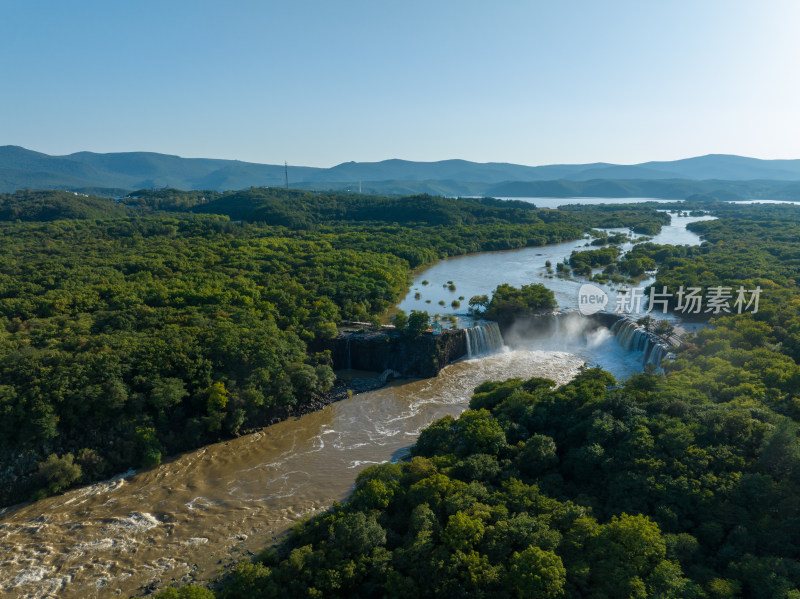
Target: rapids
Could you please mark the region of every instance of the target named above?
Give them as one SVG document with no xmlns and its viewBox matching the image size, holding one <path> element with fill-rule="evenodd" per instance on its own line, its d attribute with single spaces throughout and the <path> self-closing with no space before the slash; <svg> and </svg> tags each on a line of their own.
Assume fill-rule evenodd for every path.
<svg viewBox="0 0 800 599">
<path fill-rule="evenodd" d="M 57 597 L 76 598 L 129 596 L 152 584 L 160 588 L 177 579 L 214 579 L 223 566 L 261 548 L 304 516 L 322 511 L 347 496 L 359 471 L 375 463 L 403 458 L 421 429 L 444 415 L 463 412 L 474 387 L 488 379 L 542 376 L 564 383 L 575 374 L 585 360 L 566 352 L 522 350 L 463 360 L 446 367 L 436 378 L 395 384 L 330 405 L 320 411 L 270 426 L 262 431 L 185 454 L 146 472 L 133 473 L 14 509 L 0 515 L 0 592 L 9 597 Z"/>
</svg>

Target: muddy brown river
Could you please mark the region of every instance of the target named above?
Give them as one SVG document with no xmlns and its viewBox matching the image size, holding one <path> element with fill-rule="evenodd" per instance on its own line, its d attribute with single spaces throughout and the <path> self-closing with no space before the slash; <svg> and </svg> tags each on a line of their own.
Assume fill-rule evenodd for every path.
<svg viewBox="0 0 800 599">
<path fill-rule="evenodd" d="M 456 415 L 465 409 L 473 388 L 484 380 L 542 376 L 566 383 L 585 360 L 566 352 L 514 351 L 456 363 L 445 368 L 437 378 L 396 384 L 331 405 L 321 411 L 271 426 L 263 431 L 187 453 L 154 469 L 83 488 L 0 514 L 0 595 L 11 597 L 126 597 L 142 592 L 144 587 L 164 588 L 172 581 L 190 577 L 200 581 L 214 578 L 225 565 L 259 550 L 303 516 L 321 511 L 347 496 L 358 472 L 375 463 L 402 458 L 422 428 L 446 414 Z"/>
<path fill-rule="evenodd" d="M 581 337 L 574 332 L 532 342 L 513 351 L 451 364 L 434 379 L 399 383 L 334 404 L 318 412 L 274 425 L 260 432 L 182 455 L 153 470 L 127 475 L 18 508 L 0 510 L 0 597 L 28 598 L 61 597 L 68 598 L 125 597 L 168 586 L 172 581 L 205 581 L 215 578 L 227 565 L 259 550 L 304 516 L 319 512 L 347 496 L 359 471 L 375 463 L 403 458 L 422 428 L 446 414 L 457 415 L 466 408 L 473 389 L 484 380 L 542 376 L 566 383 L 584 362 L 597 363 L 622 379 L 641 369 L 641 357 L 629 356 L 604 328 L 585 342 L 573 342 Z M 469 255 L 441 262 L 416 276 L 411 289 L 421 292 L 418 300 L 411 292 L 400 306 L 408 310 L 449 303 L 453 296 L 489 293 L 500 282 L 522 283 L 543 279 L 546 259 L 557 262 L 585 244 L 585 239 L 547 247 Z M 699 237 L 687 231 L 685 224 L 708 217 L 675 217 L 656 240 L 662 243 L 699 243 Z M 546 279 L 562 307 L 574 304 L 579 281 Z M 447 291 L 447 280 L 458 281 L 458 292 Z"/>
</svg>

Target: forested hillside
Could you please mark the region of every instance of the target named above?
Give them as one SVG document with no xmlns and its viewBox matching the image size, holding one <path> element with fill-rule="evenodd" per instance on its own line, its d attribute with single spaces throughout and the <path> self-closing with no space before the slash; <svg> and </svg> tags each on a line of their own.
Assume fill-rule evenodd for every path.
<svg viewBox="0 0 800 599">
<path fill-rule="evenodd" d="M 125 206 L 105 198 L 92 197 L 63 191 L 20 191 L 13 194 L 0 194 L 0 221 L 49 221 L 65 219 L 106 218 L 124 216 L 130 214 L 130 210 Z"/>
<path fill-rule="evenodd" d="M 426 162 L 392 159 L 375 162 L 345 162 L 329 168 L 261 164 L 232 160 L 189 158 L 150 152 L 129 152 L 107 153 L 79 152 L 64 156 L 53 156 L 16 146 L 0 146 L 0 192 L 11 192 L 21 189 L 63 189 L 121 195 L 133 189 L 170 186 L 190 190 L 241 190 L 256 186 L 283 186 L 287 175 L 293 188 L 324 190 L 362 189 L 366 192 L 402 194 L 423 193 L 478 195 L 561 197 L 649 197 L 679 198 L 694 193 L 725 189 L 745 197 L 774 197 L 789 192 L 797 199 L 800 164 L 799 160 L 764 160 L 732 155 L 708 155 L 678 160 L 624 165 L 601 163 L 532 166 L 504 163 L 479 163 L 461 160 Z"/>
</svg>

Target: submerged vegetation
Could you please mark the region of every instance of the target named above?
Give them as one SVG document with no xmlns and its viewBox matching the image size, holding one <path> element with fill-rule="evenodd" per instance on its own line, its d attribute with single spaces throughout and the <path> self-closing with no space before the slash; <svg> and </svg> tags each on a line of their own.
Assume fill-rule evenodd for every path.
<svg viewBox="0 0 800 599">
<path fill-rule="evenodd" d="M 590 276 L 593 268 L 605 267 L 615 262 L 618 258 L 620 254 L 620 249 L 615 246 L 611 246 L 605 248 L 593 250 L 588 250 L 577 252 L 572 252 L 569 263 L 576 275 L 585 276 Z"/>
</svg>

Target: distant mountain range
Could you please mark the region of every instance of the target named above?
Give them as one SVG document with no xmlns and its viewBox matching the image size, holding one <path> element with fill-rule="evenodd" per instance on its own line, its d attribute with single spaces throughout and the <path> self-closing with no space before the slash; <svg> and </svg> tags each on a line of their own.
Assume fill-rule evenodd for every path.
<svg viewBox="0 0 800 599">
<path fill-rule="evenodd" d="M 593 196 L 606 197 L 683 197 L 688 194 L 720 192 L 745 197 L 800 198 L 800 160 L 764 160 L 731 155 L 709 155 L 673 161 L 622 165 L 603 163 L 566 165 L 528 166 L 505 163 L 478 163 L 461 160 L 418 162 L 395 159 L 378 162 L 348 162 L 329 168 L 289 166 L 290 187 L 310 189 L 330 189 L 403 194 L 423 192 L 444 195 L 475 195 L 553 197 Z M 123 195 L 133 190 L 166 187 L 225 191 L 260 186 L 282 186 L 285 182 L 284 166 L 215 159 L 188 158 L 148 152 L 104 153 L 81 152 L 63 156 L 52 156 L 16 146 L 0 146 L 0 192 L 11 192 L 20 189 L 62 189 L 108 195 Z"/>
</svg>

